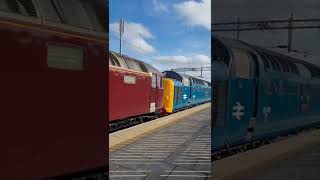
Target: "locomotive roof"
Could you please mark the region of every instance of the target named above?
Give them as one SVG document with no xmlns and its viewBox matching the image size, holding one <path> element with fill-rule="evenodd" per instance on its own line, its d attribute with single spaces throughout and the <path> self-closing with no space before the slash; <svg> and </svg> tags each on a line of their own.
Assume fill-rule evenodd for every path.
<svg viewBox="0 0 320 180">
<path fill-rule="evenodd" d="M 192 76 L 185 74 L 184 75 L 184 76 L 194 80 L 195 81 L 196 80 L 205 82 L 209 84 L 210 86 L 211 82 L 205 80 L 197 77 Z"/>
<path fill-rule="evenodd" d="M 214 36 L 213 38 L 216 42 L 217 40 L 227 47 L 232 48 L 238 48 L 250 51 L 255 51 L 251 48 L 250 48 L 247 44 L 240 40 L 237 40 L 229 38 Z"/>
<path fill-rule="evenodd" d="M 195 77 L 185 74 L 183 74 L 173 71 L 164 71 L 163 74 L 165 75 L 169 74 L 171 78 L 173 78 L 179 81 L 182 81 L 183 76 L 184 78 L 193 79 L 191 80 L 198 82 L 196 81 L 200 81 L 208 83 L 210 86 L 211 84 L 212 83 L 205 80 Z"/>
<path fill-rule="evenodd" d="M 159 74 L 160 74 L 162 73 L 151 65 L 147 63 L 137 59 L 130 57 L 126 55 L 125 55 L 112 51 L 109 50 L 109 52 L 113 54 L 116 58 L 121 57 L 125 57 L 126 59 L 130 59 L 129 60 L 138 62 L 142 64 L 146 67 L 148 72 Z"/>
<path fill-rule="evenodd" d="M 283 57 L 286 61 L 288 61 L 292 63 L 299 63 L 304 65 L 308 68 L 313 72 L 317 74 L 320 73 L 320 67 L 307 61 L 295 58 L 294 57 L 283 54 L 261 47 L 244 42 L 243 41 L 234 39 L 216 36 L 212 36 L 213 40 L 221 43 L 225 46 L 229 48 L 237 48 L 245 50 L 250 52 L 254 52 L 256 53 L 257 51 L 262 52 L 275 56 Z"/>
</svg>

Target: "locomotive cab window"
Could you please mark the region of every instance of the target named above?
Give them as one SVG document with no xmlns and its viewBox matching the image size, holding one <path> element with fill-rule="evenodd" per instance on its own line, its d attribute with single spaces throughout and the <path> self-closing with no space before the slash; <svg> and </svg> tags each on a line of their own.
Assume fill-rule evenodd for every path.
<svg viewBox="0 0 320 180">
<path fill-rule="evenodd" d="M 178 87 L 174 87 L 174 102 L 177 102 L 178 100 Z"/>
<path fill-rule="evenodd" d="M 177 102 L 181 101 L 182 91 L 181 87 L 177 87 L 175 88 L 176 90 L 176 100 Z"/>
<path fill-rule="evenodd" d="M 157 84 L 157 85 L 159 88 L 163 88 L 163 78 L 160 76 L 156 76 L 158 77 Z"/>
<path fill-rule="evenodd" d="M 232 48 L 232 50 L 234 57 L 234 64 L 233 62 L 235 73 L 235 77 L 241 78 L 248 79 L 251 77 L 251 59 L 249 55 L 244 51 L 239 49 Z"/>
<path fill-rule="evenodd" d="M 182 82 L 184 86 L 190 87 L 190 80 L 187 78 L 183 77 Z"/>
<path fill-rule="evenodd" d="M 160 87 L 161 88 L 163 88 L 163 77 L 159 77 Z"/>
<path fill-rule="evenodd" d="M 156 74 L 152 74 L 152 88 L 156 88 L 157 86 L 157 75 Z"/>
</svg>

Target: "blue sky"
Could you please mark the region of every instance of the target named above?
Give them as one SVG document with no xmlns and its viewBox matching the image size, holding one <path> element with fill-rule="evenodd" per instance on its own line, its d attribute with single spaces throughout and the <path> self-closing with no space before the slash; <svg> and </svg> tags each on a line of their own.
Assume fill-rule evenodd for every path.
<svg viewBox="0 0 320 180">
<path fill-rule="evenodd" d="M 119 39 L 118 25 L 120 18 L 125 18 L 125 32 L 123 35 L 123 44 L 122 53 L 139 59 L 151 64 L 162 71 L 174 68 L 185 67 L 191 67 L 210 66 L 211 48 L 211 31 L 210 27 L 211 23 L 211 0 L 109 0 L 109 26 L 110 30 L 109 41 L 109 49 L 118 52 L 119 50 Z M 210 72 L 205 72 L 205 78 L 210 80 Z M 191 75 L 200 75 L 200 73 L 188 73 Z"/>
</svg>

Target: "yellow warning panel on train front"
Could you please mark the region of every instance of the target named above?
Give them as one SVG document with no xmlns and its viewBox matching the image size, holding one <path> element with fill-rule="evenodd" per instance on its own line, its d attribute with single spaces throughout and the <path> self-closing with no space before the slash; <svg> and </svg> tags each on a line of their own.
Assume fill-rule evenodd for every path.
<svg viewBox="0 0 320 180">
<path fill-rule="evenodd" d="M 163 79 L 164 87 L 164 100 L 163 102 L 164 108 L 167 113 L 171 113 L 173 111 L 173 107 L 174 91 L 174 81 L 170 79 L 166 78 Z"/>
</svg>

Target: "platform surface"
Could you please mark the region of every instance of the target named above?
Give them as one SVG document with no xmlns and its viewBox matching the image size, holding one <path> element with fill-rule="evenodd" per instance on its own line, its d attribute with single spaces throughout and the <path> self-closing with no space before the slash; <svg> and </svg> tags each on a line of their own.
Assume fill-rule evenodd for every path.
<svg viewBox="0 0 320 180">
<path fill-rule="evenodd" d="M 298 152 L 287 157 L 283 157 L 264 166 L 255 171 L 250 172 L 250 176 L 247 171 L 247 173 L 233 179 L 236 180 L 293 180 L 320 180 L 320 144 L 307 148 L 300 152 Z"/>
<path fill-rule="evenodd" d="M 209 107 L 211 107 L 211 103 L 207 103 L 205 104 L 199 105 L 190 109 L 185 110 L 160 118 L 144 123 L 125 129 L 109 134 L 109 149 L 119 149 L 119 146 L 124 143 L 124 144 L 128 144 L 128 141 L 135 141 L 138 139 L 148 135 L 149 134 L 151 134 L 159 129 L 160 129 L 175 123 L 178 121 L 182 120 L 186 117 L 193 114 L 208 108 Z"/>
<path fill-rule="evenodd" d="M 320 130 L 313 130 L 313 131 L 302 133 L 274 143 L 251 150 L 213 162 L 212 168 L 213 180 L 268 180 L 274 180 L 278 179 L 285 180 L 299 180 L 320 179 Z"/>
<path fill-rule="evenodd" d="M 211 140 L 210 129 L 211 115 L 210 106 L 208 106 L 202 110 L 198 111 L 170 124 L 169 126 L 163 127 L 151 133 L 146 136 L 134 141 L 126 141 L 127 144 L 116 145 L 115 147 L 110 149 L 109 168 L 109 179 L 135 179 L 139 180 L 176 179 L 195 179 L 199 180 L 204 179 L 211 179 L 211 154 L 210 156 Z"/>
</svg>

